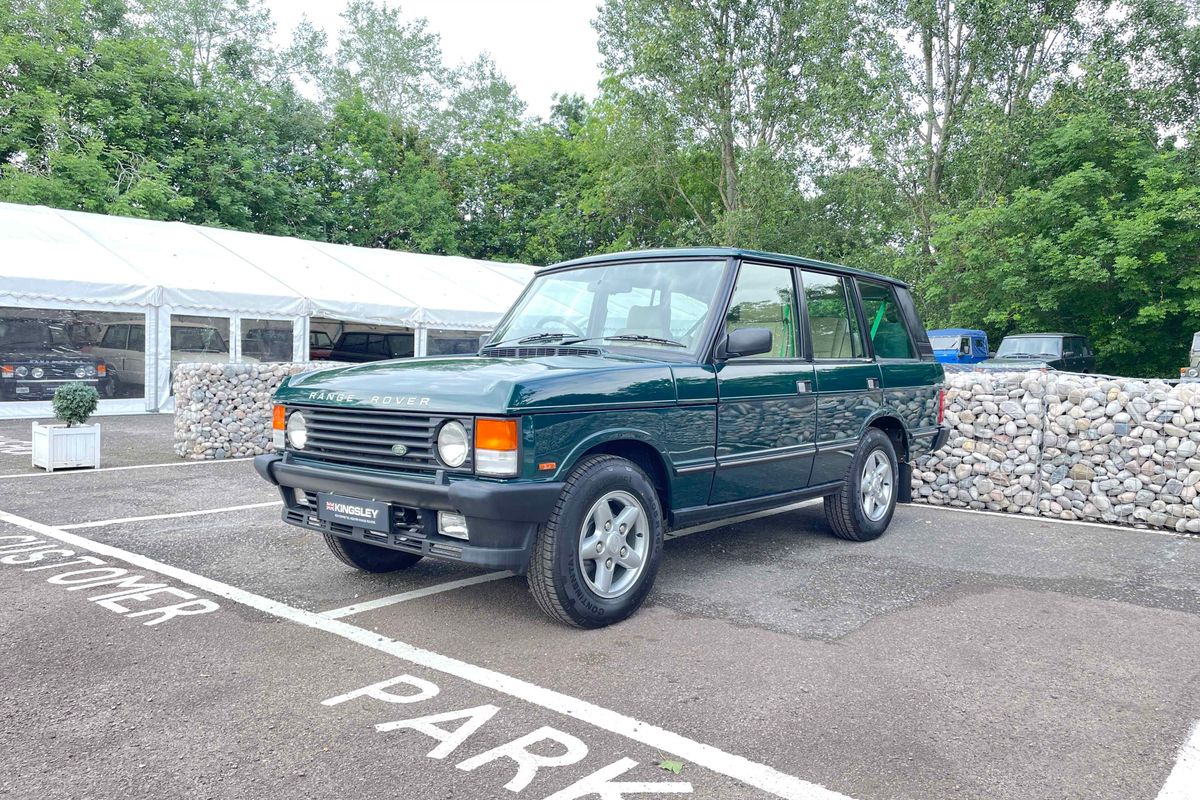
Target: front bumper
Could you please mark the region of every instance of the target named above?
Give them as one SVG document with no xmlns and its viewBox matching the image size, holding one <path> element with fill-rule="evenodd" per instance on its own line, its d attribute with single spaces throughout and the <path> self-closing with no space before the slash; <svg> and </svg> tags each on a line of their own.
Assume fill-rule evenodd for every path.
<svg viewBox="0 0 1200 800">
<path fill-rule="evenodd" d="M 447 481 L 443 478 L 428 482 L 405 477 L 356 472 L 325 466 L 312 465 L 273 454 L 256 456 L 254 469 L 267 481 L 281 488 L 284 505 L 282 518 L 287 523 L 376 545 L 441 559 L 522 573 L 526 572 L 538 525 L 548 519 L 564 485 L 559 482 L 517 483 L 494 483 L 476 480 Z M 387 531 L 373 531 L 318 519 L 314 495 L 319 491 L 390 503 L 393 510 Z M 468 541 L 437 534 L 437 511 L 455 512 L 466 516 L 469 534 Z M 299 503 L 295 489 L 302 489 L 311 505 Z"/>
<path fill-rule="evenodd" d="M 82 383 L 95 387 L 99 393 L 103 396 L 108 383 L 107 378 L 87 378 L 81 379 L 73 378 L 35 379 L 7 378 L 0 380 L 0 400 L 7 401 L 34 400 L 48 400 L 53 398 L 55 390 L 64 385 L 71 383 Z"/>
</svg>

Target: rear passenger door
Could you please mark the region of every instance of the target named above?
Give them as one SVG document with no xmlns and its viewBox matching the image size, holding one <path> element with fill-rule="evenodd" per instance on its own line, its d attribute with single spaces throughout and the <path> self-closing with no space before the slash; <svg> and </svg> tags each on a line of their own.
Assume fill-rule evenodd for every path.
<svg viewBox="0 0 1200 800">
<path fill-rule="evenodd" d="M 881 405 L 880 367 L 870 358 L 863 334 L 864 324 L 858 309 L 857 297 L 852 280 L 846 276 L 803 269 L 801 276 L 814 366 L 817 398 L 817 448 L 810 483 L 815 486 L 840 480 L 845 476 L 858 444 L 860 433 L 866 422 Z"/>
<path fill-rule="evenodd" d="M 880 371 L 883 406 L 903 421 L 908 433 L 923 432 L 936 425 L 937 401 L 940 382 L 939 368 L 929 360 L 922 359 L 917 327 L 907 320 L 898 298 L 899 290 L 892 284 L 855 278 L 866 324 L 867 339 Z"/>
<path fill-rule="evenodd" d="M 717 435 L 717 469 L 710 495 L 710 504 L 753 499 L 801 489 L 807 486 L 815 448 L 816 408 L 813 367 L 806 359 L 799 333 L 801 318 L 795 292 L 795 271 L 791 267 L 749 262 L 741 263 L 725 321 L 725 333 L 740 328 L 766 328 L 772 331 L 772 350 L 765 354 L 730 359 L 716 365 L 719 395 Z"/>
</svg>

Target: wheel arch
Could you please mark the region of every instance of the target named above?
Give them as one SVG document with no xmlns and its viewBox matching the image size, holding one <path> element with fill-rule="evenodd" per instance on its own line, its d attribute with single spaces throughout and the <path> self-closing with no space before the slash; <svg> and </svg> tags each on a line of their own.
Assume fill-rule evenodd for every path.
<svg viewBox="0 0 1200 800">
<path fill-rule="evenodd" d="M 879 429 L 888 436 L 892 443 L 896 453 L 899 471 L 897 501 L 906 503 L 912 500 L 912 465 L 910 459 L 911 437 L 905 424 L 900 417 L 885 409 L 870 418 L 864 428 L 864 433 L 871 428 Z"/>
<path fill-rule="evenodd" d="M 653 444 L 648 432 L 633 430 L 612 430 L 597 434 L 580 444 L 559 472 L 564 476 L 586 457 L 604 454 L 624 458 L 638 465 L 648 476 L 657 493 L 664 516 L 670 513 L 671 488 L 667 456 Z"/>
</svg>

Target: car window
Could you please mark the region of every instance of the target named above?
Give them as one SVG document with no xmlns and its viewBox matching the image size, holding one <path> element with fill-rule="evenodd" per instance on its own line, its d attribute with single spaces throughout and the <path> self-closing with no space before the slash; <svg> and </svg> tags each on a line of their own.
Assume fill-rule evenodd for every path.
<svg viewBox="0 0 1200 800">
<path fill-rule="evenodd" d="M 887 359 L 910 359 L 916 356 L 891 287 L 856 278 L 867 326 L 868 336 L 872 342 L 876 357 Z M 964 336 L 962 344 L 962 352 L 969 353 L 968 339 Z"/>
<path fill-rule="evenodd" d="M 328 348 L 332 346 L 332 341 L 330 336 L 325 331 L 312 331 L 310 334 L 310 347 L 324 348 Z"/>
<path fill-rule="evenodd" d="M 807 306 L 811 339 L 814 359 L 838 359 L 861 358 L 864 352 L 859 321 L 847 293 L 846 279 L 839 276 L 803 271 L 802 279 Z"/>
<path fill-rule="evenodd" d="M 366 352 L 367 344 L 367 334 L 363 333 L 348 333 L 343 336 L 338 348 L 340 350 L 352 352 Z"/>
<path fill-rule="evenodd" d="M 138 351 L 144 351 L 144 335 L 145 331 L 144 326 L 139 325 L 129 327 L 128 349 Z"/>
<path fill-rule="evenodd" d="M 129 325 L 110 325 L 106 330 L 102 338 L 100 345 L 102 347 L 118 349 L 124 349 L 126 346 L 126 336 L 129 329 Z"/>
<path fill-rule="evenodd" d="M 768 352 L 747 358 L 796 358 L 798 350 L 797 339 L 797 317 L 792 274 L 792 269 L 743 262 L 740 269 L 726 316 L 726 332 L 744 328 L 766 328 L 772 332 L 772 349 Z"/>
<path fill-rule="evenodd" d="M 367 341 L 366 352 L 375 355 L 388 356 L 389 354 L 385 337 L 383 334 L 368 334 Z"/>
<path fill-rule="evenodd" d="M 414 356 L 414 337 L 410 334 L 392 334 L 387 336 L 388 348 L 388 355 L 392 358 L 409 358 Z"/>
<path fill-rule="evenodd" d="M 1022 336 L 1020 337 L 1007 337 L 1002 340 L 997 352 L 997 357 L 1029 357 L 1046 356 L 1057 357 L 1061 352 L 1061 338 L 1045 336 Z"/>
</svg>

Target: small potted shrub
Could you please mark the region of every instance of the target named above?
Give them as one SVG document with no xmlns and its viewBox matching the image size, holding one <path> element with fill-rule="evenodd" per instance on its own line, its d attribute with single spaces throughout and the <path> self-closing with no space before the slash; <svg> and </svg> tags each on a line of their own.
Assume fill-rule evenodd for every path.
<svg viewBox="0 0 1200 800">
<path fill-rule="evenodd" d="M 82 467 L 98 468 L 100 464 L 101 430 L 98 424 L 86 424 L 92 413 L 96 410 L 99 396 L 95 388 L 87 384 L 75 382 L 58 387 L 53 396 L 52 404 L 56 418 L 61 422 L 46 424 L 33 422 L 33 466 L 52 471 L 56 469 Z"/>
</svg>

